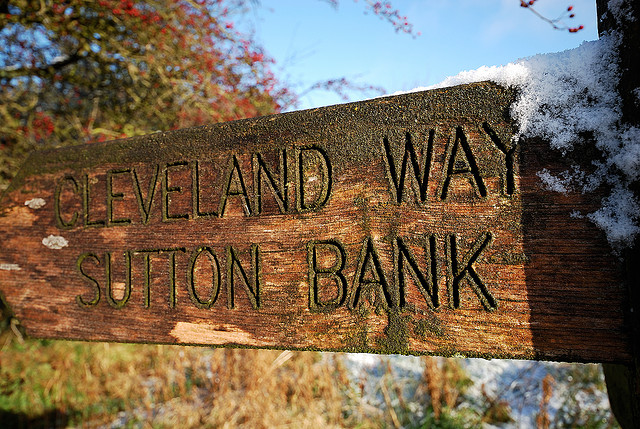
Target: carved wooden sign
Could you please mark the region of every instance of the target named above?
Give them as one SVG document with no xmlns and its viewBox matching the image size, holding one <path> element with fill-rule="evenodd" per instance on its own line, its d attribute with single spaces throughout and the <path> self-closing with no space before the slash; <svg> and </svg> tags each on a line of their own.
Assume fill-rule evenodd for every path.
<svg viewBox="0 0 640 429">
<path fill-rule="evenodd" d="M 29 335 L 48 338 L 378 352 L 626 362 L 631 355 L 623 311 L 626 293 L 622 285 L 620 262 L 610 254 L 604 235 L 585 219 L 570 214 L 593 211 L 599 203 L 599 197 L 545 191 L 537 175 L 540 170 L 563 171 L 564 161 L 541 141 L 516 139 L 508 110 L 516 94 L 492 84 L 482 83 L 164 133 L 118 141 L 33 153 L 0 202 L 0 291 Z"/>
</svg>

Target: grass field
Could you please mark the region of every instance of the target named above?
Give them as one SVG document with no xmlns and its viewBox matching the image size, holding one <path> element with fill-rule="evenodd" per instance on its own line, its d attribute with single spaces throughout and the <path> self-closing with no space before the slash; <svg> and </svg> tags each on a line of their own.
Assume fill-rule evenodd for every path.
<svg viewBox="0 0 640 429">
<path fill-rule="evenodd" d="M 453 428 L 474 427 L 489 424 L 493 427 L 519 427 L 514 410 L 517 401 L 506 401 L 506 392 L 492 393 L 483 385 L 474 387 L 459 360 L 427 357 L 420 358 L 422 373 L 415 377 L 397 374 L 391 364 L 394 358 L 381 358 L 377 373 L 365 373 L 355 376 L 343 355 L 328 353 L 100 343 L 23 339 L 8 327 L 0 337 L 0 428 L 41 428 L 85 427 L 90 428 L 198 428 L 202 427 L 293 428 L 345 427 L 350 428 Z M 539 428 L 558 427 L 617 428 L 608 409 L 584 408 L 589 398 L 604 394 L 601 369 L 594 365 L 565 365 L 559 374 L 566 379 L 560 383 L 550 373 L 540 382 L 531 376 L 535 389 L 534 406 L 539 408 L 534 422 Z M 554 392 L 563 409 L 553 410 L 552 397 Z M 577 400 L 581 395 L 587 398 L 586 402 Z"/>
</svg>

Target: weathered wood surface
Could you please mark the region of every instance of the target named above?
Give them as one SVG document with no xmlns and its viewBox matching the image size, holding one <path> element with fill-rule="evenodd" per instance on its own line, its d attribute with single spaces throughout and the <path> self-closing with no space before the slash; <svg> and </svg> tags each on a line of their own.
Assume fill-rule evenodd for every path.
<svg viewBox="0 0 640 429">
<path fill-rule="evenodd" d="M 544 190 L 537 173 L 544 168 L 556 173 L 572 165 L 539 140 L 513 141 L 514 126 L 508 115 L 514 92 L 483 83 L 165 133 L 119 141 L 34 153 L 0 202 L 0 233 L 3 241 L 0 256 L 0 291 L 29 335 L 37 337 L 133 342 L 225 345 L 393 353 L 416 353 L 582 361 L 627 362 L 631 357 L 629 334 L 624 318 L 625 294 L 620 260 L 612 256 L 603 233 L 575 212 L 590 213 L 599 206 L 599 195 L 562 194 Z"/>
</svg>

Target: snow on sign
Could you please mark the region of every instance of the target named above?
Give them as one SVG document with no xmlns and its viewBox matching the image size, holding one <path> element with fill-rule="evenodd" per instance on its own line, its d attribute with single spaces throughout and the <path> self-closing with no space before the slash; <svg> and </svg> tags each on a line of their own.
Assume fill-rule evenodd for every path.
<svg viewBox="0 0 640 429">
<path fill-rule="evenodd" d="M 508 113 L 516 94 L 491 83 L 480 83 L 96 144 L 38 152 L 31 156 L 0 202 L 0 291 L 27 333 L 35 337 L 114 341 L 218 345 L 390 353 L 407 353 L 614 362 L 631 360 L 630 342 L 623 312 L 626 296 L 620 261 L 610 253 L 605 234 L 584 217 L 575 214 L 595 211 L 603 194 L 557 193 L 543 188 L 539 172 L 559 173 L 573 165 L 540 140 L 514 138 L 515 126 Z"/>
</svg>

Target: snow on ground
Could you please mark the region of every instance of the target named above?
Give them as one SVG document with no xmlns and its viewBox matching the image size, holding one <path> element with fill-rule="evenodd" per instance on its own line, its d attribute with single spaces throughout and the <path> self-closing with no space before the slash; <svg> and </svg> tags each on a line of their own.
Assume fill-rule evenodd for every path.
<svg viewBox="0 0 640 429">
<path fill-rule="evenodd" d="M 594 385 L 593 380 L 576 380 L 576 369 L 584 370 L 586 365 L 546 362 L 513 360 L 455 359 L 473 383 L 462 396 L 459 404 L 453 412 L 458 413 L 465 408 L 477 413 L 475 422 L 481 418 L 488 405 L 482 391 L 494 400 L 507 402 L 512 421 L 503 423 L 484 423 L 485 428 L 515 429 L 537 427 L 536 422 L 542 396 L 542 381 L 548 373 L 553 377 L 552 394 L 548 407 L 549 420 L 557 425 L 562 422 L 585 423 L 585 415 L 602 424 L 593 427 L 606 427 L 610 417 L 610 408 L 606 391 Z M 424 396 L 417 395 L 424 371 L 424 362 L 420 357 L 395 355 L 385 356 L 366 354 L 344 354 L 344 360 L 352 379 L 352 387 L 357 391 L 363 391 L 362 399 L 370 408 L 388 412 L 388 407 L 382 391 L 382 384 L 395 384 L 402 387 L 403 401 L 399 400 L 389 388 L 387 393 L 392 397 L 391 404 L 399 414 L 403 403 L 411 412 L 414 425 L 420 423 L 425 416 L 428 403 L 424 403 Z M 602 372 L 597 368 L 593 368 L 597 376 L 597 380 L 602 381 Z"/>
</svg>

